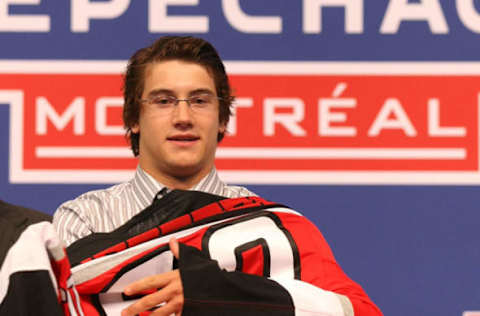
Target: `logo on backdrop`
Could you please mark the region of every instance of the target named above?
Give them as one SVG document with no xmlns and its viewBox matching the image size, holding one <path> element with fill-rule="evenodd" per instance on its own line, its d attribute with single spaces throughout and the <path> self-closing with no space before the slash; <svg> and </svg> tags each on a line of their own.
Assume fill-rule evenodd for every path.
<svg viewBox="0 0 480 316">
<path fill-rule="evenodd" d="M 283 33 L 284 17 L 278 14 L 278 10 L 269 7 L 266 15 L 258 15 L 243 10 L 239 0 L 232 0 L 212 3 L 209 11 L 199 6 L 199 1 L 150 1 L 146 7 L 147 15 L 144 20 L 149 32 L 156 33 L 209 33 L 211 17 L 204 12 L 220 11 L 232 29 L 240 32 L 274 34 Z M 393 34 L 397 33 L 402 22 L 423 21 L 428 23 L 428 27 L 433 34 L 449 34 L 449 23 L 439 1 L 420 1 L 415 3 L 404 0 L 388 0 L 384 11 L 380 12 L 381 23 L 378 32 L 384 34 Z M 294 8 L 301 10 L 302 14 L 301 18 L 302 32 L 306 34 L 316 34 L 322 31 L 322 12 L 334 8 L 344 9 L 345 33 L 360 34 L 365 32 L 365 22 L 367 15 L 372 9 L 367 1 L 359 0 L 355 1 L 345 0 L 330 1 L 326 0 L 305 0 L 296 2 Z M 109 21 L 119 19 L 128 12 L 140 8 L 131 0 L 115 0 L 113 1 L 71 1 L 69 29 L 72 33 L 88 33 L 91 29 L 94 21 Z M 10 1 L 3 5 L 5 9 L 0 11 L 0 32 L 29 32 L 46 33 L 51 31 L 51 25 L 55 19 L 53 7 L 42 13 L 35 12 L 31 7 L 41 6 L 41 0 L 36 1 Z M 474 1 L 461 1 L 457 0 L 453 12 L 458 18 L 463 27 L 473 32 L 480 32 L 480 23 Z M 173 14 L 168 12 L 171 7 L 188 7 L 193 14 Z M 30 9 L 32 14 L 10 12 L 9 7 L 26 6 Z"/>
<path fill-rule="evenodd" d="M 227 67 L 237 98 L 233 116 L 228 128 L 229 133 L 218 148 L 216 165 L 227 181 L 241 183 L 366 183 L 445 184 L 480 183 L 478 146 L 480 93 L 477 84 L 480 74 L 480 63 L 366 63 L 314 62 L 227 62 Z M 137 163 L 126 142 L 121 117 L 122 99 L 121 74 L 125 66 L 123 62 L 65 61 L 6 61 L 0 63 L 0 103 L 10 105 L 10 181 L 16 183 L 39 183 L 56 182 L 79 183 L 117 182 L 129 179 Z"/>
</svg>

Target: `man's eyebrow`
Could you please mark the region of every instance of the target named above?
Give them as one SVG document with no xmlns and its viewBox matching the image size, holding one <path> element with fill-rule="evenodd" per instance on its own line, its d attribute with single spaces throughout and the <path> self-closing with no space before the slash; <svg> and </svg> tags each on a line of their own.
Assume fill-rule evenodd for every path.
<svg viewBox="0 0 480 316">
<path fill-rule="evenodd" d="M 189 92 L 189 96 L 201 94 L 204 94 L 215 95 L 215 93 L 209 89 L 203 88 L 199 88 L 201 89 L 196 89 L 192 91 Z"/>
<path fill-rule="evenodd" d="M 171 95 L 175 96 L 176 94 L 173 90 L 160 88 L 161 89 L 155 89 L 150 91 L 147 96 L 148 97 L 160 95 Z M 211 90 L 207 88 L 200 88 L 191 91 L 187 94 L 190 96 L 194 95 L 203 94 L 215 95 L 215 93 Z"/>
<path fill-rule="evenodd" d="M 167 89 L 154 89 L 149 92 L 147 96 L 154 96 L 162 94 L 167 95 L 172 95 L 176 94 L 171 90 Z"/>
</svg>

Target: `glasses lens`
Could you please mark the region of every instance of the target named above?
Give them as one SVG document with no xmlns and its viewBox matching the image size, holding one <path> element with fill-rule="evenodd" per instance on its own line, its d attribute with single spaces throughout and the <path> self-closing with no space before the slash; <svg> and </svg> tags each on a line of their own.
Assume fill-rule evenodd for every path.
<svg viewBox="0 0 480 316">
<path fill-rule="evenodd" d="M 193 108 L 204 108 L 212 104 L 213 104 L 213 96 L 212 96 L 208 94 L 203 94 L 195 96 L 189 98 L 189 102 Z"/>
<path fill-rule="evenodd" d="M 176 98 L 171 96 L 164 96 L 160 95 L 152 98 L 150 101 L 151 104 L 154 105 L 161 107 L 167 107 L 175 105 L 176 101 Z"/>
</svg>

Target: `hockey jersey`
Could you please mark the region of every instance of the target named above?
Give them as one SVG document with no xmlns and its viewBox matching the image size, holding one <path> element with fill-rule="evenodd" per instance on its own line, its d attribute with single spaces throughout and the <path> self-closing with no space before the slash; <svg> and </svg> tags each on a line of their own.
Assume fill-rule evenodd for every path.
<svg viewBox="0 0 480 316">
<path fill-rule="evenodd" d="M 73 279 L 80 296 L 81 305 L 84 315 L 118 315 L 122 309 L 133 303 L 139 297 L 129 297 L 122 293 L 127 285 L 144 277 L 163 273 L 179 267 L 183 285 L 185 302 L 182 315 L 365 315 L 382 315 L 358 284 L 349 279 L 336 262 L 328 245 L 316 227 L 304 217 L 290 208 L 255 197 L 228 199 L 202 192 L 174 190 L 111 233 L 96 233 L 75 242 L 67 249 L 72 265 Z M 180 257 L 178 263 L 169 250 L 168 242 L 173 235 L 180 241 Z"/>
</svg>

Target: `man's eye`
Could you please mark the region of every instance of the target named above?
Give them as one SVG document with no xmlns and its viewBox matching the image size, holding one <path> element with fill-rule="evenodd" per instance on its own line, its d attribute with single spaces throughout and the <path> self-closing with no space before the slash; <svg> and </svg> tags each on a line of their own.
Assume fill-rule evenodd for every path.
<svg viewBox="0 0 480 316">
<path fill-rule="evenodd" d="M 191 100 L 192 103 L 199 105 L 204 105 L 209 103 L 210 102 L 210 98 L 207 96 L 196 96 L 198 97 L 193 97 Z"/>
<path fill-rule="evenodd" d="M 158 105 L 168 105 L 172 103 L 171 99 L 166 97 L 156 97 L 152 99 L 152 103 Z"/>
</svg>

